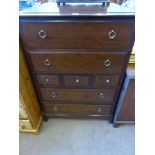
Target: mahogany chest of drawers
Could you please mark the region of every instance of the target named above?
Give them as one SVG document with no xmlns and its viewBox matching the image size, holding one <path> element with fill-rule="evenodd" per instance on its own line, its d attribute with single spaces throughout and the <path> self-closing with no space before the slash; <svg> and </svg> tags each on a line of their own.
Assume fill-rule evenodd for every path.
<svg viewBox="0 0 155 155">
<path fill-rule="evenodd" d="M 27 60 L 35 85 L 36 89 L 42 108 L 44 117 L 62 117 L 85 118 L 98 118 L 112 120 L 118 96 L 124 79 L 125 72 L 134 41 L 134 16 L 76 16 L 49 16 L 39 17 L 32 16 L 30 17 L 20 17 L 20 37 L 23 43 Z"/>
</svg>

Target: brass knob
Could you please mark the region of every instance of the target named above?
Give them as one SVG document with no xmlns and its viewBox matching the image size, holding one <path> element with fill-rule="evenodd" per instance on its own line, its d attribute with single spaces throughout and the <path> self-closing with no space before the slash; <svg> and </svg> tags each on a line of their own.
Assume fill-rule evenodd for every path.
<svg viewBox="0 0 155 155">
<path fill-rule="evenodd" d="M 48 58 L 44 60 L 44 64 L 47 66 L 50 66 L 51 64 L 51 62 Z"/>
<path fill-rule="evenodd" d="M 116 36 L 116 32 L 113 30 L 111 30 L 108 35 L 109 35 L 109 39 L 114 39 Z"/>
<path fill-rule="evenodd" d="M 103 93 L 99 93 L 98 96 L 101 100 L 102 99 L 104 98 L 104 94 Z"/>
<path fill-rule="evenodd" d="M 58 111 L 58 109 L 55 105 L 55 107 L 53 107 L 53 111 Z"/>
<path fill-rule="evenodd" d="M 110 80 L 108 79 L 106 79 L 106 83 L 109 84 L 110 82 Z"/>
<path fill-rule="evenodd" d="M 47 78 L 44 80 L 48 83 L 50 80 L 51 79 Z"/>
<path fill-rule="evenodd" d="M 100 107 L 97 107 L 96 111 L 97 109 L 97 112 L 102 112 L 104 110 Z"/>
<path fill-rule="evenodd" d="M 80 81 L 81 80 L 77 79 L 74 81 L 78 84 Z"/>
<path fill-rule="evenodd" d="M 54 92 L 53 92 L 49 95 L 53 98 L 56 98 L 57 94 Z"/>
<path fill-rule="evenodd" d="M 45 31 L 44 30 L 40 30 L 39 32 L 39 36 L 41 39 L 45 39 L 46 37 L 47 36 Z"/>
<path fill-rule="evenodd" d="M 111 64 L 111 62 L 108 58 L 107 61 L 106 59 L 104 63 L 106 67 L 109 67 Z"/>
</svg>

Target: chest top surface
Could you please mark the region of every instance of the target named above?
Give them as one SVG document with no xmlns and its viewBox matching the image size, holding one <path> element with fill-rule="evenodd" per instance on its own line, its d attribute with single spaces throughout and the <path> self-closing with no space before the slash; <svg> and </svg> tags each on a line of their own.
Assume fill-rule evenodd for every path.
<svg viewBox="0 0 155 155">
<path fill-rule="evenodd" d="M 134 8 L 133 6 L 125 5 L 121 5 L 114 3 L 110 3 L 110 5 L 108 6 L 104 6 L 101 4 L 80 4 L 82 3 L 76 4 L 77 3 L 71 4 L 67 4 L 59 6 L 58 6 L 56 2 L 47 2 L 47 3 L 40 4 L 42 3 L 36 3 L 31 7 L 23 9 L 19 11 L 19 16 L 21 17 L 28 16 L 134 16 L 135 12 Z"/>
</svg>

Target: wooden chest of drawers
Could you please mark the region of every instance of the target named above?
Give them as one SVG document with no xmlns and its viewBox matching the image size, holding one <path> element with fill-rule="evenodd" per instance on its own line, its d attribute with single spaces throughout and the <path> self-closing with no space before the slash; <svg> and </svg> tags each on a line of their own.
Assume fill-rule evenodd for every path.
<svg viewBox="0 0 155 155">
<path fill-rule="evenodd" d="M 34 81 L 43 111 L 44 117 L 54 116 L 61 117 L 84 117 L 99 118 L 111 120 L 112 119 L 114 110 L 124 77 L 125 72 L 134 41 L 134 16 L 124 17 L 98 17 L 94 18 L 81 16 L 71 16 L 68 18 L 62 16 L 60 17 L 44 17 L 40 18 L 36 17 L 20 17 L 20 37 L 25 48 L 25 53 Z"/>
</svg>

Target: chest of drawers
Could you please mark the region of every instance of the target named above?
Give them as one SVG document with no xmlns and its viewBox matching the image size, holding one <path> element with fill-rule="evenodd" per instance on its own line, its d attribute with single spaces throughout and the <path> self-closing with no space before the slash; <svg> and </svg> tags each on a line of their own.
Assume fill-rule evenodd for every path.
<svg viewBox="0 0 155 155">
<path fill-rule="evenodd" d="M 73 16 L 67 17 L 63 16 L 57 17 L 20 17 L 20 37 L 23 43 L 27 60 L 32 74 L 36 89 L 42 108 L 44 117 L 64 117 L 99 118 L 111 120 L 112 119 L 114 110 L 124 77 L 125 72 L 134 41 L 134 16 L 129 16 L 123 17 L 119 16 L 97 17 Z"/>
</svg>

